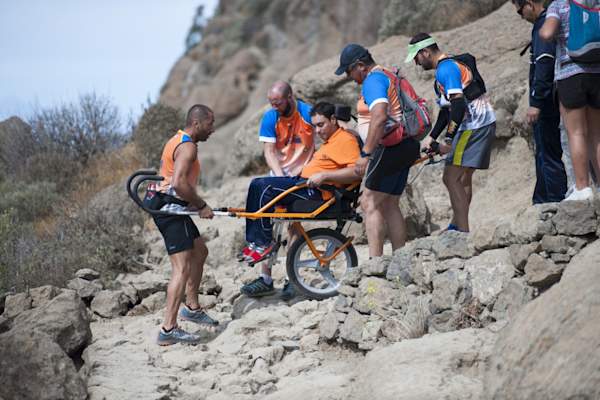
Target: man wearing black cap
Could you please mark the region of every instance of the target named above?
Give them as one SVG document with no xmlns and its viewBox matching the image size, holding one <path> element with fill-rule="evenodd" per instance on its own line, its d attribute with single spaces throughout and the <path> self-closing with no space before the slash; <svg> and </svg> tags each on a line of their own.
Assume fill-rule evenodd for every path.
<svg viewBox="0 0 600 400">
<path fill-rule="evenodd" d="M 401 121 L 402 108 L 396 92 L 395 75 L 388 70 L 376 64 L 368 50 L 357 44 L 349 44 L 343 50 L 340 56 L 340 65 L 336 71 L 336 75 L 344 74 L 361 86 L 361 94 L 357 104 L 358 122 L 358 131 L 364 143 L 360 158 L 356 163 L 356 171 L 360 176 L 364 176 L 365 186 L 361 200 L 361 206 L 365 214 L 365 222 L 370 256 L 374 257 L 383 255 L 383 245 L 386 235 L 390 239 L 393 250 L 402 247 L 406 240 L 406 226 L 404 218 L 399 207 L 399 198 L 406 185 L 410 167 L 419 156 L 419 142 L 410 137 L 399 142 L 391 141 L 386 128 L 390 121 Z"/>
</svg>

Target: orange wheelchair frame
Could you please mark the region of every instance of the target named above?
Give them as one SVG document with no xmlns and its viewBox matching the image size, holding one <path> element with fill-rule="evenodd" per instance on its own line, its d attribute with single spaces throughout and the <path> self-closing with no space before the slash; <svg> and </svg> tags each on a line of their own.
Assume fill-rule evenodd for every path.
<svg viewBox="0 0 600 400">
<path fill-rule="evenodd" d="M 321 299 L 336 295 L 343 276 L 335 277 L 330 269 L 331 264 L 339 257 L 343 256 L 346 267 L 344 273 L 358 265 L 356 252 L 352 244 L 353 238 L 344 236 L 342 230 L 348 221 L 362 223 L 362 216 L 356 212 L 359 197 L 360 182 L 356 182 L 345 188 L 340 188 L 326 184 L 319 187 L 332 193 L 332 197 L 325 201 L 305 200 L 298 200 L 286 208 L 276 206 L 281 199 L 297 190 L 307 187 L 307 183 L 302 183 L 281 193 L 260 209 L 254 212 L 249 212 L 241 208 L 213 208 L 214 216 L 222 216 L 253 219 L 273 218 L 273 236 L 275 240 L 274 248 L 266 260 L 271 268 L 276 263 L 279 248 L 288 244 L 282 237 L 282 222 L 291 222 L 291 228 L 300 235 L 289 247 L 286 260 L 286 268 L 290 281 L 299 292 L 310 298 Z M 145 181 L 160 181 L 164 179 L 153 170 L 140 170 L 131 175 L 126 183 L 129 195 L 140 208 L 152 215 L 197 215 L 197 211 L 163 211 L 149 209 L 139 197 L 140 185 Z M 318 228 L 306 231 L 302 225 L 302 221 L 330 221 L 334 219 L 337 223 L 336 229 Z M 301 267 L 317 272 L 323 279 L 315 279 L 315 274 L 311 275 L 310 281 L 302 276 Z M 325 249 L 319 249 L 315 243 L 318 239 L 319 242 L 325 241 Z M 301 254 L 307 254 L 315 258 L 304 260 L 298 259 Z M 272 208 L 276 209 L 271 212 L 267 211 Z M 305 246 L 308 250 L 303 253 Z M 252 267 L 255 263 L 249 263 Z"/>
</svg>

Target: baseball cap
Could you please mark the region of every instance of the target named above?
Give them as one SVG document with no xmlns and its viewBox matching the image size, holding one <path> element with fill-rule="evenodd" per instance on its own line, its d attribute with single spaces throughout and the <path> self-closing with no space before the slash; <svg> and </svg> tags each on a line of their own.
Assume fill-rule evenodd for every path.
<svg viewBox="0 0 600 400">
<path fill-rule="evenodd" d="M 337 75 L 341 75 L 345 73 L 350 65 L 356 61 L 370 54 L 368 50 L 361 45 L 352 43 L 345 46 L 341 53 L 340 58 L 340 64 L 335 73 Z"/>
</svg>

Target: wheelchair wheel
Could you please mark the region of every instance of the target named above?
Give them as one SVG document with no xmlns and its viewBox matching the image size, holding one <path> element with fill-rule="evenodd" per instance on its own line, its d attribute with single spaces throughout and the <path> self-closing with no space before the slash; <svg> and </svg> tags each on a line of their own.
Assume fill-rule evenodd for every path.
<svg viewBox="0 0 600 400">
<path fill-rule="evenodd" d="M 286 267 L 289 280 L 300 293 L 312 299 L 324 299 L 336 295 L 342 279 L 350 269 L 358 265 L 357 255 L 352 243 L 347 247 L 325 266 L 321 266 L 319 261 L 312 252 L 303 236 L 300 236 L 291 246 L 287 255 Z M 326 228 L 317 228 L 307 232 L 308 236 L 313 243 L 316 249 L 326 257 L 331 255 L 349 239 L 334 230 Z"/>
</svg>

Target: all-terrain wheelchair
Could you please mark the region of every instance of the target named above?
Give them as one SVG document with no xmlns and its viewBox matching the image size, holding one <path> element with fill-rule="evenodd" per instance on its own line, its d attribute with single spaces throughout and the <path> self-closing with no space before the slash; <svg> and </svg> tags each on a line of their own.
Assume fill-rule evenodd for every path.
<svg viewBox="0 0 600 400">
<path fill-rule="evenodd" d="M 255 213 L 239 208 L 216 208 L 212 210 L 216 216 L 257 219 L 262 218 L 271 218 L 273 223 L 274 248 L 266 261 L 271 268 L 276 262 L 279 249 L 289 244 L 286 259 L 286 268 L 289 279 L 299 293 L 313 299 L 323 299 L 336 295 L 344 276 L 353 268 L 357 267 L 358 261 L 356 251 L 352 243 L 354 237 L 347 237 L 341 232 L 349 222 L 362 223 L 362 217 L 356 211 L 360 194 L 360 181 L 345 188 L 325 184 L 318 187 L 332 193 L 333 197 L 327 200 L 297 200 L 287 207 L 283 207 L 276 205 L 281 199 L 293 192 L 306 187 L 306 183 L 301 183 L 283 192 Z M 129 195 L 138 206 L 151 215 L 197 215 L 196 211 L 161 211 L 148 208 L 140 197 L 140 187 L 143 182 L 164 180 L 153 170 L 138 170 L 127 179 L 127 190 Z M 308 221 L 314 222 L 325 221 L 335 222 L 335 228 L 317 228 L 305 230 L 302 223 Z M 297 234 L 295 240 L 288 244 L 283 235 L 283 226 L 289 223 Z M 273 207 L 274 211 L 268 212 Z"/>
</svg>

